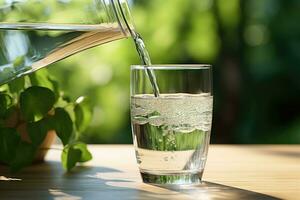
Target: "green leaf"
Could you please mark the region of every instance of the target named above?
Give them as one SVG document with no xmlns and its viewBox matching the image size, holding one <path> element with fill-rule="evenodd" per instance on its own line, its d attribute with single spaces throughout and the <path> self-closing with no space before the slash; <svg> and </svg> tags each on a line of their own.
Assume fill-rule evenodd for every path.
<svg viewBox="0 0 300 200">
<path fill-rule="evenodd" d="M 63 145 L 67 145 L 72 135 L 73 129 L 73 123 L 68 113 L 62 108 L 56 108 L 55 110 L 55 114 L 52 118 L 52 126 L 54 130 L 55 130 L 57 135 L 61 140 L 63 144 Z"/>
<path fill-rule="evenodd" d="M 87 146 L 86 144 L 81 142 L 76 142 L 78 143 L 73 144 L 73 148 L 76 149 L 77 149 L 81 151 L 81 156 L 78 162 L 86 162 L 92 159 L 92 154 L 88 151 Z"/>
<path fill-rule="evenodd" d="M 22 91 L 23 89 L 24 91 L 25 83 L 25 77 L 21 77 L 19 78 L 18 78 L 8 83 L 9 89 L 11 93 L 18 93 Z"/>
<path fill-rule="evenodd" d="M 25 56 L 19 56 L 16 58 L 15 59 L 13 63 L 14 68 L 18 71 L 22 69 L 23 67 L 24 69 L 25 63 Z"/>
<path fill-rule="evenodd" d="M 44 140 L 47 134 L 47 133 L 51 128 L 50 119 L 46 118 L 36 122 L 28 123 L 27 126 L 27 131 L 30 137 L 32 144 L 38 147 Z"/>
<path fill-rule="evenodd" d="M 11 80 L 11 78 L 15 77 L 15 69 L 14 71 L 13 67 L 10 66 L 5 68 L 1 71 L 0 76 L 0 84 L 6 83 L 9 80 Z"/>
<path fill-rule="evenodd" d="M 75 123 L 76 127 L 79 132 L 83 132 L 89 125 L 90 122 L 92 118 L 92 110 L 90 105 L 87 99 L 83 97 L 79 97 L 76 101 L 75 108 L 74 106 L 75 118 Z"/>
<path fill-rule="evenodd" d="M 2 86 L 0 82 L 0 92 L 7 92 L 8 90 L 9 89 L 8 84 L 3 84 Z M 0 73 L 1 74 L 1 71 Z M 2 75 L 0 75 L 0 76 L 1 76 Z"/>
<path fill-rule="evenodd" d="M 58 81 L 54 80 L 53 78 L 49 77 L 49 81 L 51 82 L 52 86 L 52 91 L 54 92 L 55 96 L 55 102 L 57 102 L 60 96 L 60 92 L 59 85 Z"/>
<path fill-rule="evenodd" d="M 12 104 L 13 102 L 12 98 L 7 94 L 3 93 L 0 93 L 0 117 L 3 118 L 6 114 L 7 111 Z"/>
<path fill-rule="evenodd" d="M 19 143 L 21 139 L 19 135 L 15 129 L 9 128 L 0 128 L 0 161 L 5 163 L 8 164 L 11 162 L 12 158 L 14 158 L 16 153 L 16 147 Z"/>
<path fill-rule="evenodd" d="M 29 75 L 29 76 L 31 83 L 32 86 L 39 86 L 48 88 L 52 90 L 53 88 L 53 86 L 51 82 L 48 78 L 49 75 L 48 74 L 47 70 L 43 69 L 42 70 L 36 71 L 36 72 Z"/>
<path fill-rule="evenodd" d="M 34 86 L 38 86 L 45 87 L 50 89 L 54 92 L 55 96 L 55 101 L 57 101 L 60 96 L 59 86 L 58 82 L 51 77 L 46 69 L 42 69 L 30 75 L 29 75 L 31 83 Z"/>
<path fill-rule="evenodd" d="M 16 172 L 25 167 L 31 164 L 34 158 L 36 152 L 36 148 L 33 145 L 23 141 L 22 140 L 16 148 L 16 152 L 15 156 L 10 165 L 11 170 L 12 172 Z"/>
<path fill-rule="evenodd" d="M 41 119 L 50 111 L 53 106 L 55 102 L 55 98 L 54 94 L 50 89 L 43 87 L 35 86 L 31 86 L 33 87 L 28 88 L 23 92 L 21 93 L 20 98 L 20 107 L 22 115 L 28 122 L 32 122 L 37 121 Z"/>
<path fill-rule="evenodd" d="M 77 162 L 84 162 L 88 161 L 92 159 L 92 155 L 91 154 L 88 150 L 86 144 L 78 142 L 79 143 L 70 144 L 65 146 L 61 156 L 62 164 L 63 168 L 68 171 L 69 171 L 75 166 Z"/>
<path fill-rule="evenodd" d="M 81 151 L 77 149 L 72 148 L 67 145 L 63 150 L 61 158 L 62 162 L 62 165 L 65 170 L 70 171 L 74 166 L 75 168 L 76 163 L 77 163 L 81 156 Z"/>
<path fill-rule="evenodd" d="M 70 97 L 65 95 L 65 93 L 62 97 L 63 100 L 69 103 L 72 101 Z"/>
</svg>

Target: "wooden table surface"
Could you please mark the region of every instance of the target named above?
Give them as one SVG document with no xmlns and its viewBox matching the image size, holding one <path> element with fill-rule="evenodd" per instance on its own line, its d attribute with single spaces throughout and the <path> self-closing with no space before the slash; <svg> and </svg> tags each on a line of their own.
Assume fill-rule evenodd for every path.
<svg viewBox="0 0 300 200">
<path fill-rule="evenodd" d="M 57 200 L 64 199 L 150 199 L 189 199 L 193 200 L 198 199 L 204 200 L 211 199 L 300 199 L 300 145 L 293 145 L 289 146 L 283 145 L 276 146 L 256 145 L 250 145 L 246 146 L 238 145 L 211 145 L 210 148 L 202 185 L 195 186 L 175 187 L 162 187 L 154 186 L 142 183 L 139 174 L 135 159 L 134 150 L 132 146 L 126 145 L 91 145 L 90 148 L 95 158 L 84 166 L 79 166 L 72 173 L 66 174 L 62 169 L 60 163 L 60 151 L 56 150 L 51 150 L 47 157 L 47 162 L 42 164 L 36 164 L 24 170 L 20 173 L 11 175 L 5 167 L 0 166 L 0 199 L 53 199 Z"/>
</svg>

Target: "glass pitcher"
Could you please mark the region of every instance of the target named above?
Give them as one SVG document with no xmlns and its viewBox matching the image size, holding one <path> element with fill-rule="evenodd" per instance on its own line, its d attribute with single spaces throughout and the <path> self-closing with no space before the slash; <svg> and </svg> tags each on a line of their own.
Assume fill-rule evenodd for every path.
<svg viewBox="0 0 300 200">
<path fill-rule="evenodd" d="M 123 38 L 129 37 L 135 35 L 133 22 L 128 5 L 126 0 L 0 0 L 0 85 L 16 78 L 33 72 L 48 65 L 81 51 L 105 43 Z"/>
</svg>

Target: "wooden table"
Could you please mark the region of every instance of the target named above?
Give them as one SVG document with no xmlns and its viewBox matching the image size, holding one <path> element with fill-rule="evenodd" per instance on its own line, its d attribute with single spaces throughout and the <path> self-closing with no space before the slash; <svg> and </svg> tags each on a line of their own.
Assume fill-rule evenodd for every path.
<svg viewBox="0 0 300 200">
<path fill-rule="evenodd" d="M 300 199 L 300 145 L 286 146 L 282 145 L 278 146 L 254 145 L 247 146 L 237 145 L 211 145 L 202 185 L 181 187 L 161 187 L 144 184 L 141 181 L 135 159 L 134 150 L 132 146 L 124 145 L 93 145 L 89 147 L 94 156 L 94 160 L 83 166 L 79 166 L 71 173 L 65 174 L 60 165 L 60 151 L 52 150 L 48 154 L 46 163 L 34 165 L 26 169 L 21 173 L 12 175 L 2 166 L 0 172 L 0 199 L 54 199 L 58 200 L 63 199 L 164 199 L 189 199 L 193 200 L 198 199 L 204 200 L 209 199 Z"/>
</svg>

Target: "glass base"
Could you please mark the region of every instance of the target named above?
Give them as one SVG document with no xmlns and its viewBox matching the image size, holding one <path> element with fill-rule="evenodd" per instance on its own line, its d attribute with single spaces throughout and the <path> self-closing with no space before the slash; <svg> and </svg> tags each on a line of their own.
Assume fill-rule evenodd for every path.
<svg viewBox="0 0 300 200">
<path fill-rule="evenodd" d="M 141 172 L 142 179 L 144 183 L 159 185 L 163 184 L 164 185 L 168 184 L 171 185 L 183 185 L 200 184 L 202 179 L 203 171 L 196 173 L 185 173 L 165 174 L 152 174 L 144 172 Z"/>
</svg>

